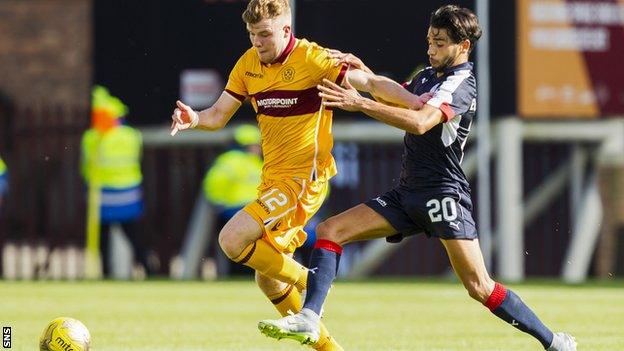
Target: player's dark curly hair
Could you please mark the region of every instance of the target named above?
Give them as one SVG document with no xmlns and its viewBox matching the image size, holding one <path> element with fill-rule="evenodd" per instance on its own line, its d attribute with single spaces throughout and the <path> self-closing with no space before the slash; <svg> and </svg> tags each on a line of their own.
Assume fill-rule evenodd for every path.
<svg viewBox="0 0 624 351">
<path fill-rule="evenodd" d="M 466 8 L 462 8 L 455 5 L 445 5 L 432 12 L 430 19 L 430 27 L 441 29 L 446 29 L 449 36 L 454 43 L 459 43 L 467 39 L 470 41 L 470 52 L 482 34 L 482 31 L 478 22 L 477 16 L 470 10 Z"/>
</svg>

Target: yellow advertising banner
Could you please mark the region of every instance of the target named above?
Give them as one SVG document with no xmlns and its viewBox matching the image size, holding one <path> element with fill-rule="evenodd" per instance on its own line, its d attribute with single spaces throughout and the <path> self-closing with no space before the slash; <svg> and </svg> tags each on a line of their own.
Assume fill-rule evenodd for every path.
<svg viewBox="0 0 624 351">
<path fill-rule="evenodd" d="M 611 115 L 624 115 L 624 74 L 620 68 L 624 57 L 624 0 L 586 1 L 560 0 L 517 0 L 518 10 L 518 109 L 521 116 L 529 118 L 594 118 Z"/>
</svg>

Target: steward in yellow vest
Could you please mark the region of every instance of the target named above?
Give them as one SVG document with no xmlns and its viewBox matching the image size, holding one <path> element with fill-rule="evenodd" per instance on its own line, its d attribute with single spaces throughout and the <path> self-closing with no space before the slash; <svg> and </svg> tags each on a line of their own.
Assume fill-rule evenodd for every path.
<svg viewBox="0 0 624 351">
<path fill-rule="evenodd" d="M 0 159 L 0 208 L 2 207 L 2 203 L 4 197 L 8 191 L 8 174 L 6 165 L 2 159 L 1 157 Z"/>
<path fill-rule="evenodd" d="M 119 99 L 112 97 L 102 98 L 99 94 L 104 95 L 103 87 L 95 87 L 94 92 L 94 107 L 92 113 L 92 127 L 83 134 L 82 141 L 82 173 L 87 182 L 94 181 L 97 176 L 101 190 L 101 222 L 106 223 L 123 221 L 137 218 L 141 215 L 143 207 L 142 194 L 141 190 L 142 176 L 140 165 L 142 150 L 142 138 L 140 132 L 133 128 L 122 124 L 123 118 L 127 112 L 127 108 Z"/>
<path fill-rule="evenodd" d="M 151 270 L 147 263 L 147 252 L 138 235 L 136 227 L 136 222 L 143 213 L 143 195 L 141 187 L 143 178 L 141 171 L 142 137 L 138 130 L 123 124 L 124 118 L 128 111 L 127 107 L 117 98 L 109 94 L 107 88 L 96 86 L 92 93 L 92 127 L 83 134 L 82 141 L 82 156 L 81 169 L 83 177 L 90 186 L 96 185 L 100 190 L 99 196 L 100 210 L 99 216 L 100 228 L 100 248 L 103 272 L 106 277 L 110 271 L 108 250 L 110 225 L 115 223 L 120 224 L 132 245 L 136 259 L 143 265 L 147 272 Z"/>
<path fill-rule="evenodd" d="M 257 196 L 257 189 L 260 183 L 263 163 L 261 156 L 260 139 L 260 131 L 254 125 L 241 125 L 234 130 L 234 139 L 237 145 L 232 149 L 218 156 L 211 167 L 207 172 L 203 182 L 204 195 L 209 202 L 217 207 L 221 215 L 227 219 L 248 203 L 254 200 Z"/>
</svg>

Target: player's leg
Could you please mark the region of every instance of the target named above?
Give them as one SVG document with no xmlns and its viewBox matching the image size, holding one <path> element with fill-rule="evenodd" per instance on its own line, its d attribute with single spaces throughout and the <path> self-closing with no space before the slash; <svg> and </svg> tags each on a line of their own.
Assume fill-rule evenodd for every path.
<svg viewBox="0 0 624 351">
<path fill-rule="evenodd" d="M 314 311 L 318 316 L 320 313 L 330 287 L 334 280 L 338 270 L 340 257 L 342 253 L 342 245 L 350 242 L 380 238 L 396 233 L 395 229 L 385 218 L 365 204 L 360 204 L 350 209 L 318 224 L 316 231 L 317 239 L 310 258 L 308 278 L 308 288 L 303 308 Z"/>
<path fill-rule="evenodd" d="M 308 275 L 308 288 L 304 307 L 299 313 L 276 320 L 262 320 L 257 327 L 266 335 L 277 339 L 286 338 L 293 339 L 305 344 L 317 342 L 319 333 L 320 311 L 329 289 L 336 275 L 343 244 L 355 241 L 384 237 L 396 233 L 392 225 L 381 215 L 366 205 L 361 204 L 319 224 L 316 231 L 317 237 L 317 242 L 311 256 L 310 267 Z"/>
<path fill-rule="evenodd" d="M 527 305 L 512 291 L 491 279 L 487 271 L 479 245 L 478 239 L 441 239 L 446 250 L 453 268 L 471 297 L 483 304 L 493 313 L 500 318 L 518 329 L 535 337 L 545 349 L 556 351 L 576 351 L 576 344 L 571 336 L 561 333 L 554 334 L 551 330 L 547 328 Z"/>
<path fill-rule="evenodd" d="M 234 215 L 226 224 L 221 231 L 219 235 L 219 243 L 222 249 L 227 256 L 234 261 L 252 268 L 264 275 L 286 283 L 297 286 L 300 290 L 305 288 L 307 273 L 307 269 L 297 262 L 291 257 L 279 251 L 262 238 L 262 230 L 258 223 L 246 212 L 242 210 Z"/>
<path fill-rule="evenodd" d="M 258 285 L 263 292 L 283 317 L 299 312 L 302 306 L 302 302 L 300 293 L 293 285 L 289 285 L 268 277 L 256 272 L 255 278 Z M 316 337 L 318 341 L 310 345 L 314 350 L 330 351 L 336 351 L 343 350 L 337 342 L 330 336 L 328 331 L 321 321 L 320 326 L 320 334 Z M 302 339 L 300 342 L 305 341 Z"/>
</svg>

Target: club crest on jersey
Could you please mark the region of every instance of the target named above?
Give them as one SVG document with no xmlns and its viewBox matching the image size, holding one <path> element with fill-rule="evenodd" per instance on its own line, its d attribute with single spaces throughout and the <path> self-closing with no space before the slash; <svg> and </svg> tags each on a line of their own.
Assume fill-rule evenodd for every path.
<svg viewBox="0 0 624 351">
<path fill-rule="evenodd" d="M 291 82 L 294 78 L 295 72 L 294 68 L 290 67 L 286 67 L 282 73 L 282 80 L 285 82 Z"/>
</svg>

